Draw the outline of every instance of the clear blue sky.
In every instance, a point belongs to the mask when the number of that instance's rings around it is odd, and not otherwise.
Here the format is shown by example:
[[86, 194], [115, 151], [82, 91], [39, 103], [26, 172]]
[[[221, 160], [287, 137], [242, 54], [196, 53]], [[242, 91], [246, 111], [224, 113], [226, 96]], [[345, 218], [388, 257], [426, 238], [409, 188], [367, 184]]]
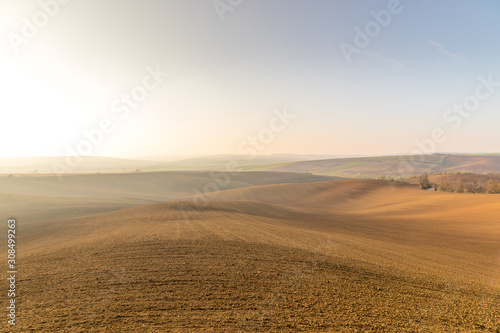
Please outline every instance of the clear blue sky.
[[[267, 127], [275, 116], [272, 110], [286, 108], [295, 118], [261, 147], [260, 153], [349, 154], [384, 154], [407, 153], [419, 148], [416, 141], [433, 140], [431, 132], [438, 127], [447, 140], [434, 141], [435, 151], [470, 152], [500, 152], [500, 87], [496, 87], [467, 117], [448, 112], [448, 122], [443, 118], [449, 108], [475, 95], [476, 89], [487, 93], [477, 77], [500, 82], [500, 1], [453, 1], [407, 0], [395, 1], [260, 0], [222, 1], [218, 12], [211, 1], [201, 0], [166, 1], [76, 0], [47, 8], [52, 16], [45, 15], [38, 1], [1, 1], [0, 5], [0, 27], [3, 37], [0, 46], [0, 85], [2, 89], [1, 110], [0, 157], [44, 155], [65, 155], [87, 139], [82, 133], [99, 127], [104, 118], [113, 129], [96, 138], [90, 154], [123, 157], [157, 155], [236, 153], [243, 143]], [[139, 85], [148, 74], [147, 66], [170, 74], [131, 112], [114, 112], [113, 103]], [[364, 45], [347, 61], [340, 45], [355, 46], [356, 26], [365, 33], [366, 24], [374, 29], [368, 45]], [[393, 8], [390, 20], [375, 24], [371, 11], [379, 12]], [[27, 35], [26, 21], [39, 26], [33, 36]]]

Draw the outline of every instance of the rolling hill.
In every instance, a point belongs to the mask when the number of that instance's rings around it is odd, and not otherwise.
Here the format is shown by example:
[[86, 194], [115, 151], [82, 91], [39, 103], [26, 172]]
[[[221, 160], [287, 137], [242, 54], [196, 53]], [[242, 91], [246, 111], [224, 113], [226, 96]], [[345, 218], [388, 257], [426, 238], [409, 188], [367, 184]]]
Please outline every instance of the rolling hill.
[[[200, 156], [188, 158], [176, 157], [151, 157], [151, 161], [145, 158], [137, 159], [122, 159], [103, 157], [57, 157], [35, 158], [0, 159], [0, 174], [24, 174], [29, 173], [48, 174], [59, 174], [63, 176], [73, 173], [119, 173], [173, 171], [226, 171], [228, 163], [235, 163], [240, 171], [263, 171], [309, 173], [346, 178], [375, 178], [380, 175], [389, 175], [395, 178], [416, 176], [425, 173], [455, 172], [492, 173], [500, 173], [500, 155], [496, 154], [472, 155], [445, 154], [357, 157], [349, 157], [321, 155], [276, 154], [272, 155], [245, 156], [241, 155], [218, 155]], [[74, 161], [81, 158], [81, 162], [73, 167], [68, 167], [68, 161]], [[54, 162], [59, 167], [54, 169]]]
[[315, 155], [283, 154], [261, 155], [252, 156], [228, 154], [222, 155], [192, 156], [188, 157], [178, 156], [158, 156], [142, 157], [133, 159], [92, 156], [64, 156], [40, 157], [0, 158], [0, 174], [51, 174], [94, 173], [100, 172], [107, 173], [116, 173], [164, 171], [193, 170], [191, 171], [224, 170], [229, 162], [244, 166], [267, 165], [271, 164], [342, 157], [333, 155]]
[[13, 177], [5, 176], [0, 178], [0, 216], [7, 218], [16, 212], [21, 213], [18, 217], [23, 219], [23, 223], [34, 223], [44, 220], [51, 220], [54, 216], [63, 217], [79, 216], [83, 214], [91, 214], [151, 203], [179, 200], [197, 193], [206, 193], [226, 189], [232, 189], [267, 184], [288, 183], [310, 181], [331, 180], [333, 177], [317, 176], [307, 174], [272, 172], [254, 172], [230, 174], [223, 174], [215, 172], [147, 172], [142, 173], [92, 174], [72, 174], [61, 177], [50, 175], [22, 175]]
[[299, 331], [316, 332], [498, 332], [500, 328], [498, 289], [500, 285], [500, 205], [496, 195], [457, 194], [421, 191], [415, 185], [371, 180], [339, 180], [258, 185], [260, 173], [254, 173], [254, 186], [223, 190], [211, 196], [209, 202], [195, 195], [175, 201], [143, 205], [110, 211], [70, 217], [55, 216], [43, 222], [19, 226], [19, 250], [22, 269], [19, 284], [19, 328], [23, 331], [107, 331], [190, 332], [194, 331], [293, 332]]
[[353, 178], [375, 178], [379, 175], [389, 175], [395, 178], [415, 176], [426, 173], [430, 173], [451, 172], [456, 171], [478, 173], [500, 173], [500, 155], [461, 155], [436, 154], [431, 155], [367, 157], [295, 162], [277, 166], [270, 166], [267, 170], [273, 171], [304, 172], [309, 172], [317, 174]]

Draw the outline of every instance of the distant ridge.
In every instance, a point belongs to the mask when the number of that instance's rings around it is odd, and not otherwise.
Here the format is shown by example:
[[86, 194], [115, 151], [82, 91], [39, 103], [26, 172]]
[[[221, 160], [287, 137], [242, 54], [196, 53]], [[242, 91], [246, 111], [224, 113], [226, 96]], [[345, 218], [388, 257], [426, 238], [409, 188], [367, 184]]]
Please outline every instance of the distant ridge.
[[[157, 157], [134, 159], [126, 159], [106, 157], [92, 157], [88, 156], [78, 157], [35, 157], [0, 159], [0, 174], [47, 173], [117, 173], [171, 171], [226, 171], [228, 163], [237, 164], [239, 171], [271, 171], [309, 173], [346, 178], [375, 178], [381, 175], [388, 175], [396, 179], [405, 178], [425, 173], [462, 172], [469, 172], [481, 174], [488, 173], [500, 173], [500, 154], [450, 154], [440, 153], [429, 155], [409, 155], [350, 157], [331, 155], [314, 155], [280, 154], [251, 156], [239, 155], [215, 155], [183, 157]], [[54, 165], [65, 166], [58, 169]], [[73, 163], [76, 159], [80, 163]]]
[[316, 174], [354, 178], [375, 178], [380, 175], [390, 175], [396, 179], [427, 173], [458, 172], [456, 171], [478, 173], [500, 173], [500, 155], [469, 155], [435, 154], [431, 155], [411, 155], [354, 158], [335, 159], [315, 161], [305, 161], [292, 163], [269, 168], [273, 171], [306, 172], [310, 172]]

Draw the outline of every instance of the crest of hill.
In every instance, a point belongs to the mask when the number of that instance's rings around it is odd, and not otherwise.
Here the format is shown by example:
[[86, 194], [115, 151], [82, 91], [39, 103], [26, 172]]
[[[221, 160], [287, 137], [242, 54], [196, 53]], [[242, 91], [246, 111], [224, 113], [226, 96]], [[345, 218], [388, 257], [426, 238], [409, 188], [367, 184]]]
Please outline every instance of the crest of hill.
[[358, 177], [375, 178], [381, 174], [393, 176], [396, 179], [418, 175], [426, 173], [435, 173], [455, 171], [478, 173], [500, 173], [500, 155], [462, 155], [432, 154], [434, 155], [396, 156], [368, 157], [335, 159], [296, 162], [277, 166], [271, 166], [269, 170], [276, 171], [307, 172], [318, 174], [353, 178]]
[[489, 216], [497, 211], [499, 207], [498, 198], [494, 195], [489, 196], [474, 194], [462, 195], [430, 191], [422, 191], [418, 186], [406, 183], [381, 181], [377, 180], [356, 180], [348, 179], [316, 182], [262, 185], [244, 188], [226, 190], [205, 195], [199, 195], [183, 198], [183, 201], [152, 204], [124, 210], [122, 214], [139, 216], [144, 213], [165, 214], [175, 211], [177, 217], [183, 219], [181, 212], [186, 211], [193, 216], [201, 213], [228, 212], [286, 219], [290, 218], [297, 219], [314, 216], [318, 218], [337, 216], [383, 216], [387, 218], [415, 218], [432, 215], [441, 216], [456, 216], [457, 211], [461, 211], [457, 219], [484, 216]]
[[152, 203], [181, 200], [192, 195], [197, 191], [201, 193], [220, 190], [271, 184], [330, 180], [333, 177], [306, 174], [279, 172], [244, 172], [231, 175], [198, 171], [188, 172], [119, 173], [115, 174], [80, 174], [66, 175], [61, 178], [49, 175], [0, 177], [0, 216], [7, 218], [15, 211], [21, 211], [24, 223], [35, 223], [55, 217], [62, 218], [85, 215]]
[[[389, 319], [397, 332], [408, 320], [397, 317], [399, 313], [416, 314], [415, 309], [425, 309], [417, 318], [427, 318], [429, 302], [436, 302], [436, 309], [454, 307], [424, 331], [459, 331], [463, 324], [455, 324], [455, 318], [476, 312], [468, 327], [486, 318], [489, 331], [498, 326], [498, 305], [495, 301], [498, 276], [497, 266], [500, 234], [498, 198], [494, 195], [458, 194], [424, 191], [411, 184], [384, 181], [351, 179], [317, 182], [264, 185], [214, 192], [207, 201], [197, 195], [180, 201], [151, 204], [103, 213], [49, 221], [28, 226], [20, 223], [24, 267], [21, 300], [31, 328], [41, 332], [49, 331], [48, 326], [58, 325], [60, 332], [77, 311], [95, 311], [95, 302], [82, 303], [81, 299], [93, 299], [109, 280], [113, 291], [123, 286], [102, 309], [99, 319], [117, 331], [130, 331], [130, 322], [123, 324], [123, 316], [139, 316], [145, 309], [158, 315], [150, 318], [150, 323], [166, 331], [172, 327], [172, 321], [199, 316], [202, 308], [203, 323], [221, 320], [221, 309], [255, 309], [255, 299], [267, 301], [277, 288], [285, 287], [282, 294], [295, 298], [284, 300], [279, 310], [287, 309], [286, 319], [299, 312], [322, 320], [317, 329], [324, 330], [324, 323], [331, 323], [331, 313], [339, 315], [338, 324], [329, 331], [342, 331], [342, 326], [353, 314], [370, 320], [363, 327], [369, 328], [374, 317], [386, 326]], [[46, 309], [69, 314], [54, 322], [46, 323]], [[123, 272], [125, 267], [133, 276], [127, 284], [109, 272]], [[289, 286], [287, 272], [310, 278]], [[158, 326], [158, 318], [164, 318], [166, 309], [181, 309]], [[375, 309], [371, 318], [360, 308], [364, 303]], [[314, 297], [312, 302], [302, 296], [305, 285]], [[464, 290], [451, 304], [445, 295], [457, 295], [457, 288]], [[82, 327], [91, 332], [93, 323], [82, 319]], [[350, 306], [340, 311], [332, 298]], [[234, 313], [226, 313], [224, 318], [234, 324]], [[288, 323], [298, 331], [302, 325]], [[277, 331], [271, 327], [264, 331]], [[450, 283], [457, 287], [446, 287]]]

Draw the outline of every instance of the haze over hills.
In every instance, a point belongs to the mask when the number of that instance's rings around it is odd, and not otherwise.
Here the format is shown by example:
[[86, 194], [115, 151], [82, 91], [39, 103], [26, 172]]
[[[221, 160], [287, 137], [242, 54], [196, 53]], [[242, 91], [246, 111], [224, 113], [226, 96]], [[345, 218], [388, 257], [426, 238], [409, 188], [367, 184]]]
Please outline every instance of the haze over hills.
[[23, 173], [84, 173], [107, 172], [115, 172], [132, 171], [139, 168], [151, 168], [158, 167], [161, 163], [154, 161], [150, 161], [92, 156], [56, 156], [52, 157], [32, 157], [4, 158], [0, 159], [0, 173], [8, 174]]
[[230, 161], [239, 161], [247, 163], [259, 164], [272, 163], [277, 163], [297, 161], [302, 161], [326, 159], [352, 157], [354, 156], [338, 155], [315, 155], [293, 154], [280, 154], [258, 155], [219, 154], [221, 155], [201, 155], [184, 157], [180, 156], [173, 157], [167, 156], [160, 156], [142, 157], [141, 159], [152, 161], [164, 161], [173, 162], [173, 164], [190, 166], [188, 165], [219, 165], [224, 164]]
[[63, 218], [118, 209], [151, 203], [155, 203], [176, 200], [191, 196], [196, 193], [208, 193], [224, 189], [232, 189], [266, 184], [287, 183], [311, 181], [331, 180], [333, 177], [294, 173], [278, 172], [251, 172], [222, 175], [214, 173], [192, 171], [194, 172], [168, 172], [66, 175], [62, 178], [49, 175], [5, 177], [0, 177], [0, 215], [7, 219], [13, 212], [22, 212], [23, 223], [35, 223], [42, 220], [50, 220], [56, 217]]
[[432, 155], [411, 155], [355, 158], [335, 159], [330, 160], [310, 161], [297, 162], [271, 167], [267, 170], [278, 171], [301, 172], [310, 172], [316, 174], [328, 175], [351, 178], [360, 177], [375, 178], [379, 175], [390, 175], [396, 178], [413, 176], [428, 173], [453, 172], [459, 171], [463, 172], [482, 173], [500, 173], [500, 155], [495, 154], [487, 155], [476, 155], [470, 154], [464, 155], [434, 154]]
[[224, 168], [228, 162], [235, 162], [241, 165], [255, 165], [281, 163], [341, 157], [333, 155], [316, 155], [282, 154], [247, 156], [245, 155], [226, 155], [193, 156], [189, 157], [181, 156], [154, 156], [132, 159], [94, 156], [69, 156], [4, 158], [0, 159], [0, 173], [81, 173], [104, 172], [128, 172], [137, 170], [146, 171], [186, 170], [196, 170], [219, 169]]
[[187, 158], [178, 157], [155, 157], [159, 160], [133, 159], [120, 159], [107, 157], [69, 156], [71, 157], [17, 158], [0, 160], [0, 174], [33, 173], [54, 173], [62, 175], [66, 173], [92, 173], [101, 172], [105, 173], [144, 172], [158, 171], [207, 170], [226, 171], [229, 164], [241, 171], [267, 171], [307, 173], [350, 178], [375, 178], [380, 175], [390, 175], [397, 179], [427, 173], [456, 172], [456, 171], [478, 173], [500, 173], [500, 154], [447, 154], [380, 156], [350, 157], [323, 155], [276, 154], [271, 155], [244, 156], [240, 155], [219, 155], [199, 156]]
[[[192, 185], [189, 175], [162, 173], [119, 175], [85, 175], [68, 177], [67, 184], [46, 194], [60, 196], [64, 191], [82, 199], [99, 194], [128, 205], [130, 197], [158, 199], [165, 193], [179, 192], [180, 197], [164, 202], [144, 205], [137, 202], [127, 208], [97, 212], [90, 206], [82, 206], [74, 216], [61, 216], [42, 203], [37, 207], [39, 215], [46, 219], [24, 224], [24, 213], [19, 216], [19, 231], [24, 241], [18, 245], [24, 272], [20, 281], [20, 329], [27, 331], [76, 331], [103, 330], [114, 332], [146, 329], [150, 332], [180, 331], [278, 331], [469, 332], [474, 331], [495, 332], [500, 329], [500, 304], [496, 295], [500, 282], [500, 206], [496, 195], [457, 194], [422, 191], [416, 185], [373, 180], [336, 180], [303, 182], [296, 174], [262, 173], [240, 173], [237, 182], [248, 186], [223, 190], [200, 200], [199, 195], [183, 196]], [[43, 177], [13, 178], [35, 183], [20, 188], [16, 195], [25, 195], [37, 186], [38, 179], [47, 186]], [[151, 185], [157, 176], [159, 187], [140, 186], [141, 177]], [[211, 177], [195, 173], [199, 187]], [[5, 193], [15, 191], [20, 183], [7, 186], [3, 177]], [[139, 181], [132, 194], [126, 187]], [[120, 186], [117, 178], [122, 178], [126, 184]]]

